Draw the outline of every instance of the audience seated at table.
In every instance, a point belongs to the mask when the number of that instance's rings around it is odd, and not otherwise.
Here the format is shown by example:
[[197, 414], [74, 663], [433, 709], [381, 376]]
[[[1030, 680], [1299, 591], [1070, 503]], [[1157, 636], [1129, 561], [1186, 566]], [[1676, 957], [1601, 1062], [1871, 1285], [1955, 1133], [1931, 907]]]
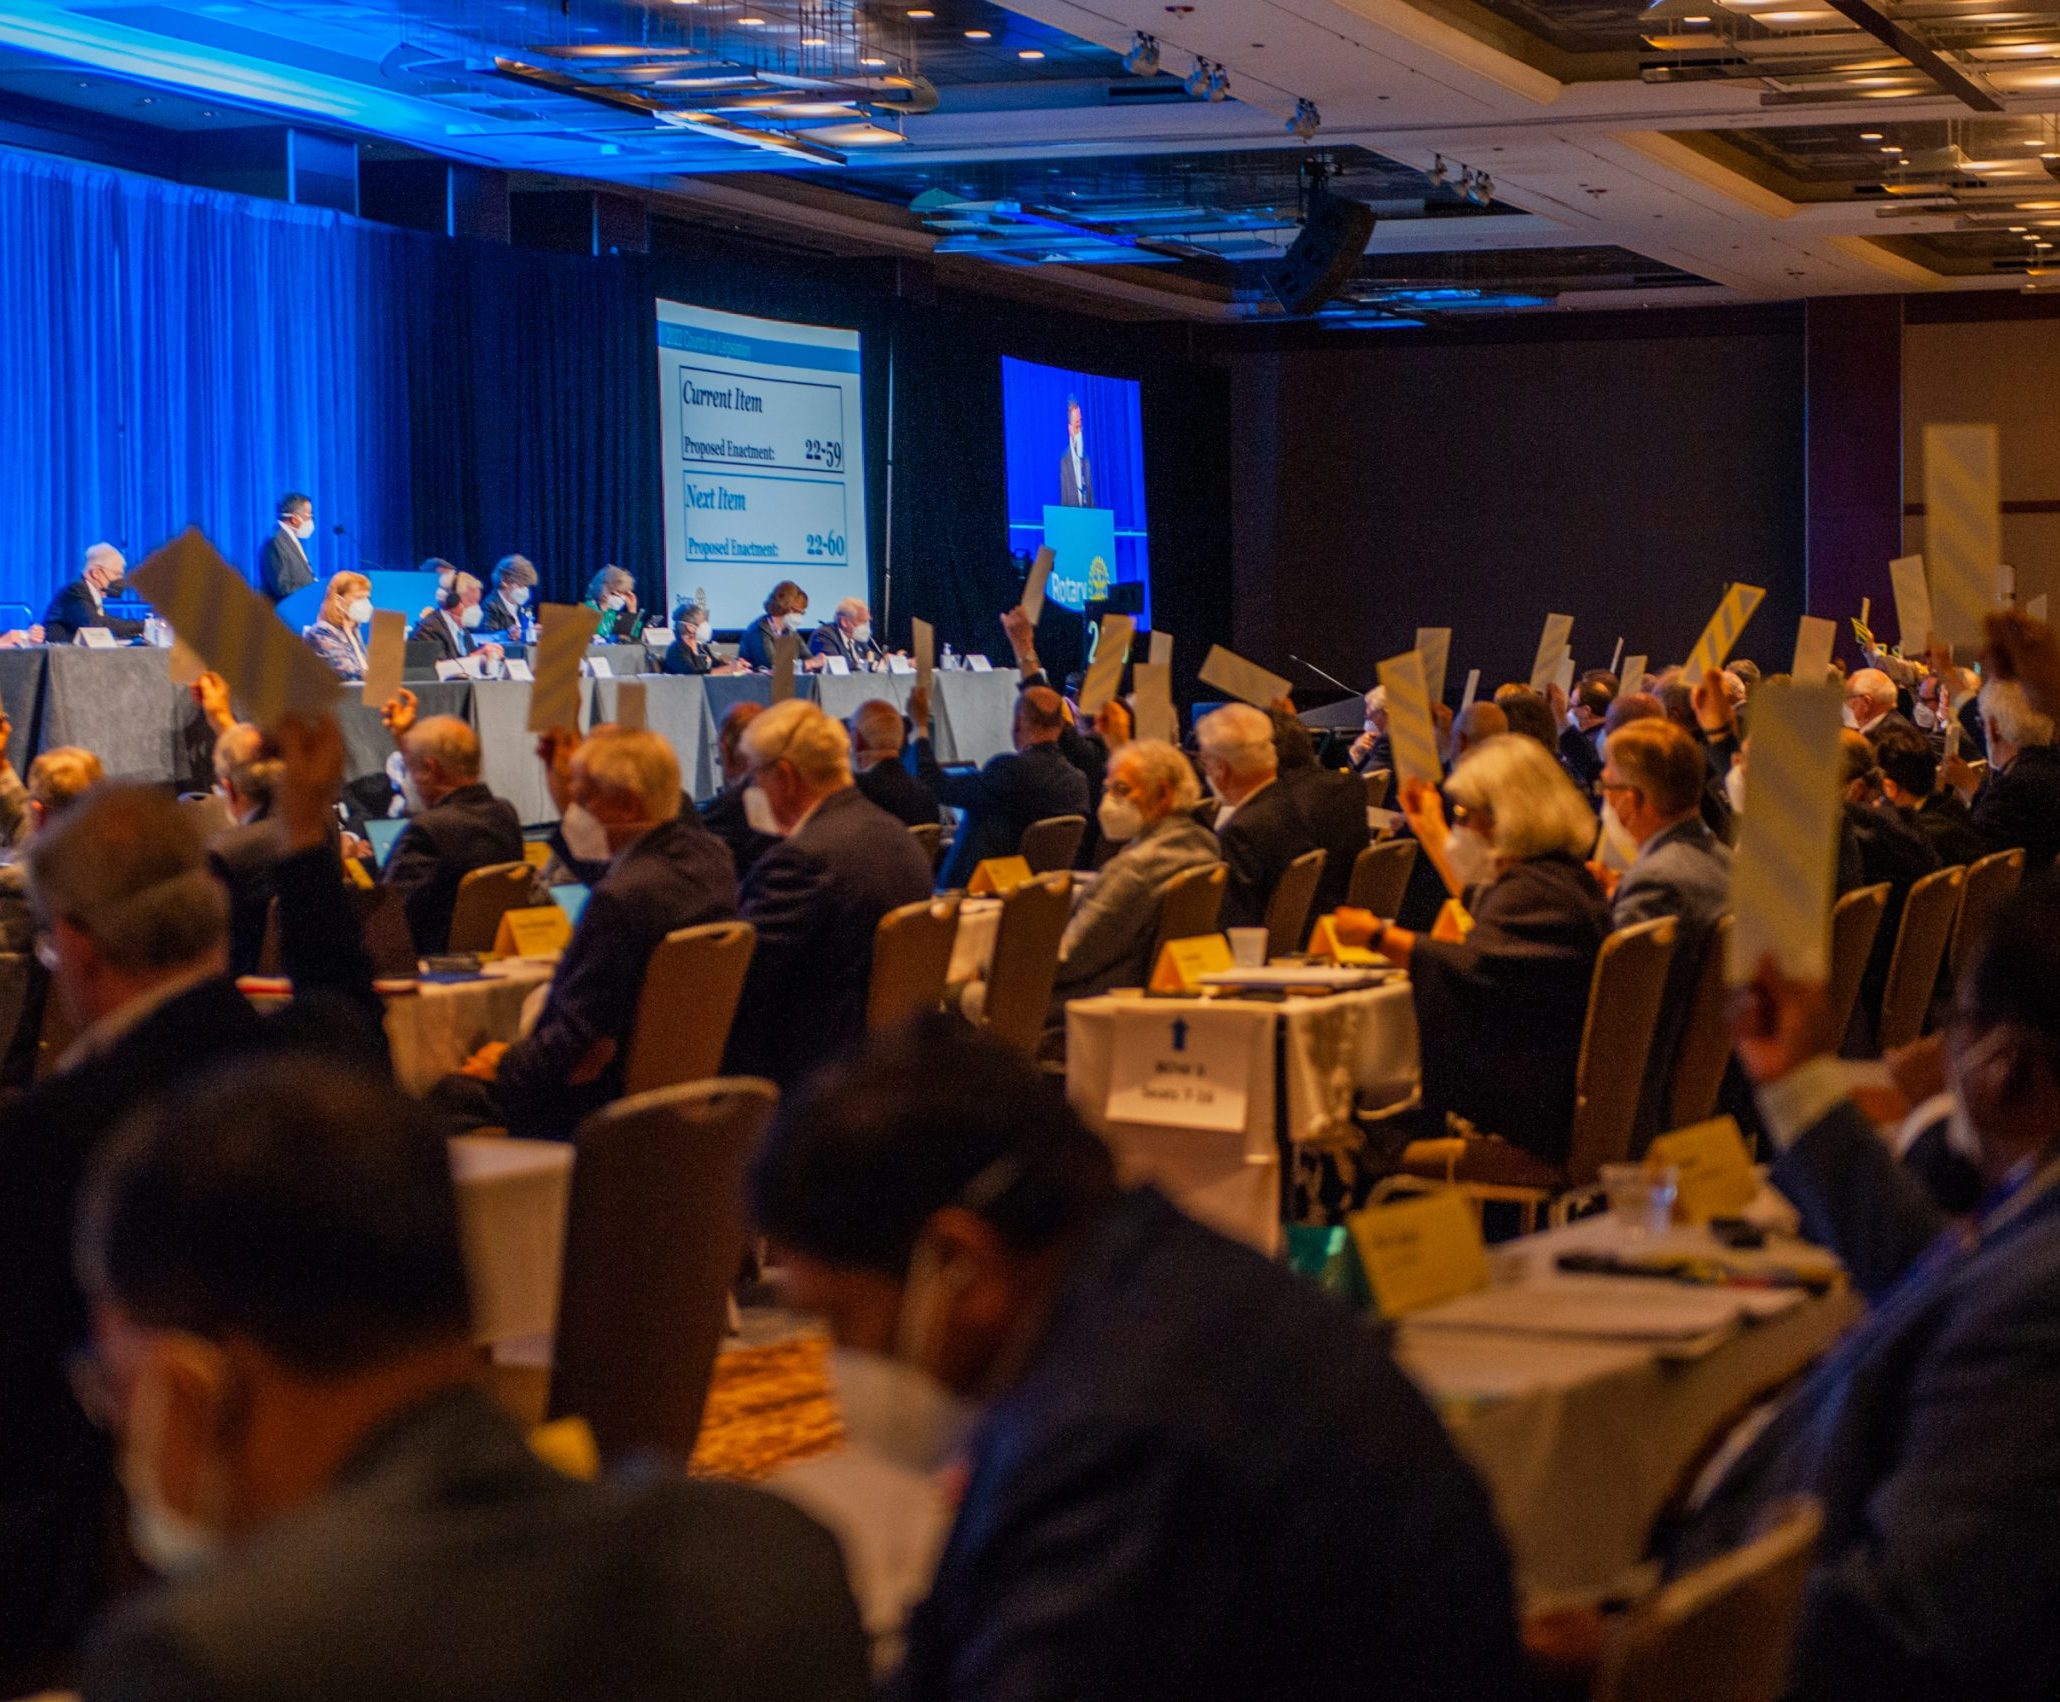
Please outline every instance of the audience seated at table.
[[903, 757], [907, 726], [901, 711], [884, 699], [873, 699], [860, 704], [851, 716], [852, 758], [858, 789], [871, 801], [908, 826], [937, 825], [941, 819], [938, 801], [927, 785], [910, 772]]
[[435, 605], [421, 614], [408, 636], [410, 642], [433, 644], [439, 648], [441, 661], [460, 661], [476, 653], [499, 656], [500, 646], [483, 638], [482, 582], [466, 572], [453, 572], [449, 585], [438, 588]]
[[1917, 728], [1889, 728], [1879, 730], [1868, 739], [1875, 749], [1882, 796], [1904, 823], [1929, 842], [1943, 866], [1968, 866], [1989, 852], [1988, 844], [1973, 827], [1967, 806], [1956, 793], [1939, 785], [1940, 758], [1930, 737]]
[[1611, 927], [1618, 929], [1669, 916], [1677, 920], [1676, 946], [1650, 1054], [1647, 1085], [1636, 1131], [1641, 1140], [1662, 1131], [1663, 1089], [1669, 1081], [1713, 929], [1730, 906], [1731, 849], [1712, 836], [1698, 814], [1706, 763], [1695, 742], [1663, 716], [1633, 720], [1605, 738], [1605, 762], [1598, 781], [1603, 798], [1637, 851], [1629, 869], [1620, 872], [1591, 861], [1589, 870], [1611, 902]]
[[31, 903], [46, 944], [55, 992], [78, 1035], [51, 1075], [0, 1112], [0, 1262], [0, 1693], [17, 1694], [59, 1680], [85, 1617], [107, 1591], [121, 1552], [112, 1458], [106, 1438], [82, 1413], [67, 1377], [67, 1362], [86, 1337], [86, 1311], [68, 1250], [83, 1175], [108, 1136], [142, 1100], [215, 1063], [280, 1048], [317, 1048], [385, 1068], [380, 1011], [330, 835], [344, 758], [336, 725], [290, 722], [277, 731], [282, 769], [274, 797], [287, 852], [273, 869], [281, 913], [282, 960], [296, 997], [278, 1013], [262, 1018], [226, 975], [228, 902], [211, 872], [195, 819], [159, 789], [103, 783], [37, 832], [28, 852]]
[[1222, 860], [1215, 836], [1192, 816], [1201, 799], [1200, 785], [1187, 758], [1173, 745], [1157, 740], [1130, 740], [1113, 753], [1098, 813], [1102, 837], [1115, 850], [1076, 907], [1061, 940], [1053, 1020], [1062, 1026], [1064, 1000], [1094, 995], [1116, 986], [1143, 987], [1150, 972], [1149, 954], [1159, 921], [1157, 895], [1165, 882], [1188, 868], [1212, 865]]
[[438, 1102], [461, 1124], [503, 1126], [516, 1136], [567, 1139], [584, 1116], [620, 1095], [645, 974], [652, 954], [670, 932], [735, 917], [736, 875], [725, 846], [682, 806], [680, 769], [671, 745], [657, 732], [601, 726], [583, 741], [565, 728], [543, 735], [538, 747], [567, 848], [582, 863], [605, 864], [607, 872], [593, 885], [532, 1032], [512, 1044], [491, 1041], [433, 1091]]
[[634, 578], [627, 570], [611, 565], [597, 571], [588, 583], [584, 606], [599, 611], [600, 619], [593, 638], [596, 643], [633, 643], [639, 638], [650, 617], [639, 605]]
[[[1310, 911], [1311, 920], [1344, 904], [1357, 856], [1371, 842], [1364, 780], [1318, 764], [1313, 739], [1286, 699], [1271, 711], [1278, 768], [1277, 784], [1292, 801], [1314, 847], [1325, 850], [1326, 858]], [[1248, 825], [1255, 823], [1265, 812], [1257, 809], [1247, 816]]]
[[1611, 925], [1610, 906], [1583, 862], [1596, 837], [1596, 820], [1551, 751], [1533, 739], [1510, 733], [1469, 751], [1445, 784], [1454, 819], [1448, 828], [1438, 793], [1418, 780], [1405, 786], [1402, 803], [1427, 857], [1449, 873], [1473, 921], [1464, 941], [1440, 940], [1347, 910], [1343, 930], [1408, 969], [1421, 1042], [1422, 1096], [1426, 1124], [1441, 1134], [1447, 1116], [1458, 1116], [1551, 1166], [1564, 1163], [1570, 1142], [1576, 1069], [1594, 962]]
[[483, 753], [476, 729], [455, 716], [433, 716], [417, 722], [404, 712], [398, 733], [408, 818], [380, 869], [380, 884], [399, 895], [418, 955], [438, 954], [446, 949], [459, 888], [465, 876], [478, 868], [524, 860], [524, 844], [520, 820], [513, 806], [493, 793], [479, 778]]
[[673, 640], [662, 656], [660, 672], [674, 676], [704, 676], [713, 673], [734, 671], [734, 665], [725, 663], [712, 649], [713, 627], [705, 608], [693, 603], [682, 603], [674, 612], [672, 622]]
[[715, 794], [697, 807], [700, 819], [729, 849], [739, 877], [745, 876], [760, 856], [778, 840], [762, 796], [752, 802], [748, 769], [743, 753], [742, 738], [751, 721], [765, 711], [765, 705], [750, 700], [733, 704], [724, 714], [718, 728], [717, 757], [721, 783]]
[[902, 823], [866, 798], [853, 781], [847, 730], [812, 702], [790, 698], [751, 720], [741, 735], [749, 786], [760, 795], [779, 838], [742, 879], [737, 912], [757, 929], [757, 942], [727, 1050], [727, 1073], [765, 1076], [786, 1087], [863, 1031], [875, 929], [888, 910], [925, 899], [931, 892], [931, 860]]
[[1377, 686], [1364, 694], [1361, 732], [1348, 747], [1347, 762], [1353, 772], [1362, 774], [1385, 768], [1393, 775], [1394, 761], [1388, 729], [1385, 688]]
[[722, 1697], [742, 1702], [860, 1702], [868, 1690], [865, 1644], [834, 1539], [791, 1506], [758, 1491], [648, 1468], [614, 1482], [568, 1479], [531, 1452], [519, 1427], [482, 1391], [446, 1143], [421, 1109], [373, 1077], [303, 1061], [213, 1072], [132, 1121], [95, 1165], [77, 1248], [94, 1311], [96, 1395], [121, 1444], [139, 1547], [167, 1577], [101, 1624], [82, 1664], [86, 1702], [412, 1699]]
[[[1220, 919], [1223, 926], [1262, 926], [1274, 891], [1293, 859], [1319, 847], [1327, 850], [1325, 878], [1340, 899], [1345, 885], [1328, 882], [1332, 865], [1342, 857], [1346, 884], [1357, 852], [1367, 843], [1364, 785], [1353, 779], [1315, 770], [1312, 757], [1306, 770], [1282, 775], [1274, 718], [1254, 706], [1231, 703], [1205, 716], [1196, 726], [1199, 768], [1221, 803], [1213, 825], [1228, 873]], [[1324, 786], [1326, 780], [1351, 789], [1349, 823], [1339, 794]], [[1320, 895], [1315, 909], [1330, 908]]]
[[1989, 769], [1976, 785], [1966, 763], [1948, 764], [1948, 777], [1970, 802], [1971, 823], [1992, 851], [2020, 847], [2025, 850], [2027, 873], [2051, 867], [2060, 851], [2060, 745], [2055, 745], [2055, 706], [2035, 706], [2018, 680], [1992, 677], [1981, 688], [1979, 701], [1988, 754]]
[[272, 811], [281, 764], [261, 729], [244, 722], [225, 729], [216, 740], [213, 760], [217, 794], [227, 812], [228, 826], [209, 837], [207, 848], [211, 868], [229, 895], [229, 972], [237, 977], [257, 972], [275, 888], [271, 874], [285, 847]]
[[1701, 1562], [1744, 1541], [1761, 1513], [1785, 1495], [1809, 1492], [1825, 1502], [1825, 1527], [1806, 1596], [1789, 1694], [1800, 1702], [1858, 1697], [1893, 1702], [1959, 1697], [2008, 1702], [2050, 1696], [2060, 1664], [2060, 1062], [2060, 888], [2050, 878], [2031, 881], [1998, 915], [1962, 980], [1946, 1038], [1948, 1068], [1988, 1191], [1972, 1223], [1951, 1221], [1930, 1201], [1847, 1097], [1822, 987], [1793, 984], [1767, 964], [1739, 1017], [1738, 1051], [1779, 1154], [1771, 1180], [1801, 1210], [1805, 1233], [1834, 1250], [1874, 1308], [1845, 1341], [1802, 1379], [1745, 1445], [1671, 1547], [1676, 1567]]
[[890, 1694], [909, 1702], [1095, 1696], [1134, 1702], [1375, 1696], [1499, 1702], [1522, 1694], [1507, 1556], [1485, 1493], [1377, 1332], [1273, 1263], [1184, 1217], [1152, 1188], [1119, 1188], [1110, 1155], [1052, 1084], [1005, 1046], [935, 1017], [811, 1081], [785, 1103], [753, 1166], [752, 1197], [789, 1305], [828, 1321], [848, 1436], [918, 1470], [955, 1466], [959, 1510], [929, 1592], [907, 1627], [905, 1664]]
[[[798, 637], [809, 603], [807, 593], [794, 581], [784, 580], [774, 586], [764, 600], [764, 613], [745, 628], [740, 638], [738, 658], [756, 671], [771, 670], [776, 640], [784, 634], [792, 633]], [[797, 652], [797, 668], [820, 669], [820, 659]]]
[[499, 561], [494, 570], [492, 592], [483, 602], [480, 631], [513, 641], [523, 639], [525, 614], [533, 620], [539, 576], [532, 562], [521, 554], [510, 554]]
[[367, 666], [367, 649], [359, 629], [372, 619], [371, 583], [365, 575], [348, 570], [331, 575], [317, 621], [303, 629], [303, 639], [346, 682], [362, 682]]
[[1087, 778], [1061, 751], [1058, 744], [1067, 724], [1065, 702], [1049, 686], [1033, 685], [1019, 691], [1012, 723], [1013, 750], [996, 755], [973, 774], [948, 774], [936, 760], [928, 732], [931, 708], [930, 696], [919, 688], [910, 694], [909, 715], [917, 730], [913, 745], [914, 772], [941, 803], [963, 812], [952, 848], [938, 878], [943, 888], [964, 888], [980, 861], [1018, 854], [1024, 831], [1037, 820], [1066, 815], [1088, 816], [1094, 805]]
[[1836, 887], [1839, 896], [1858, 887], [1884, 883], [1889, 887], [1885, 908], [1872, 943], [1853, 1015], [1852, 1045], [1862, 1052], [1869, 1046], [1910, 887], [1942, 865], [1932, 841], [1906, 822], [1882, 795], [1874, 749], [1864, 735], [1847, 728], [1840, 733], [1842, 816]]
[[46, 639], [51, 644], [71, 644], [80, 630], [103, 627], [119, 640], [135, 638], [143, 632], [143, 622], [106, 615], [104, 602], [122, 589], [126, 564], [123, 555], [113, 544], [99, 543], [86, 550], [81, 576], [62, 587], [53, 598], [40, 622]]
[[874, 635], [870, 613], [863, 600], [847, 597], [839, 602], [831, 620], [818, 626], [810, 636], [808, 648], [811, 656], [842, 660], [853, 673], [873, 671], [884, 666], [885, 651]]

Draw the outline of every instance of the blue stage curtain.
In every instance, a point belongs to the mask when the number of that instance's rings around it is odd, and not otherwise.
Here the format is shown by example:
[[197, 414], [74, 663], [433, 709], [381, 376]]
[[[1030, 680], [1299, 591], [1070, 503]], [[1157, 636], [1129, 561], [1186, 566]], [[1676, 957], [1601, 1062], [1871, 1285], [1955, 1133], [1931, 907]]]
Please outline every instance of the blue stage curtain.
[[190, 523], [202, 527], [228, 559], [250, 573], [282, 492], [305, 490], [316, 504], [318, 532], [310, 552], [320, 573], [355, 564], [359, 549], [329, 530], [341, 521], [374, 560], [406, 561], [413, 545], [406, 349], [392, 318], [397, 291], [428, 240], [327, 212], [199, 190], [67, 161], [0, 150], [0, 604], [24, 603], [38, 616], [53, 590], [77, 573], [85, 547], [106, 538], [136, 560]]

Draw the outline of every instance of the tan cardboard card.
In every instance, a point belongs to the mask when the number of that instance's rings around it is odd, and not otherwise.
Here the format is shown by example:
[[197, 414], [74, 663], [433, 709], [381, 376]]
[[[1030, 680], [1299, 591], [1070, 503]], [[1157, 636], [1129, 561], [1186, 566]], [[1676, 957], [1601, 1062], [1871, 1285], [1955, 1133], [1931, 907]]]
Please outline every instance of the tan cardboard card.
[[1264, 669], [1217, 644], [1210, 649], [1198, 677], [1204, 683], [1215, 687], [1233, 698], [1269, 710], [1275, 700], [1291, 695], [1292, 681]]
[[1149, 649], [1147, 661], [1150, 665], [1170, 667], [1174, 644], [1174, 635], [1164, 630], [1154, 629], [1149, 634]]
[[1925, 559], [1921, 554], [1892, 560], [1889, 564], [1898, 620], [1898, 645], [1906, 656], [1921, 656], [1927, 648], [1934, 625], [1931, 595], [1926, 573]]
[[1443, 700], [1451, 636], [1451, 628], [1421, 628], [1416, 629], [1415, 650], [1422, 657], [1426, 690], [1430, 703], [1435, 704]]
[[599, 624], [600, 611], [583, 605], [544, 605], [538, 612], [538, 641], [532, 653], [533, 681], [527, 727], [532, 732], [579, 727], [583, 660]]
[[647, 725], [647, 701], [645, 684], [638, 680], [621, 680], [615, 686], [614, 723], [621, 730], [641, 730]]
[[1843, 694], [1837, 686], [1776, 683], [1764, 684], [1753, 698], [1752, 735], [1741, 828], [1732, 868], [1732, 905], [1736, 917], [1726, 973], [1733, 986], [1751, 980], [1766, 955], [1791, 979], [1821, 983], [1828, 977], [1832, 905], [1842, 818], [1839, 735]]
[[1025, 581], [1021, 607], [1033, 630], [1040, 619], [1046, 602], [1048, 585], [1056, 555], [1050, 546], [1042, 546], [1037, 552], [1030, 572]]
[[916, 667], [916, 689], [927, 694], [932, 690], [936, 649], [934, 624], [916, 618], [912, 623], [912, 652]]
[[1378, 664], [1379, 681], [1385, 691], [1389, 734], [1398, 779], [1417, 778], [1435, 787], [1443, 778], [1434, 723], [1424, 679], [1421, 655], [1413, 650]]
[[1940, 642], [1974, 649], [1984, 642], [1984, 617], [1999, 603], [2000, 525], [1998, 433], [1994, 425], [1926, 425], [1923, 432], [1926, 560], [1929, 571], [1933, 631]]
[[1570, 650], [1570, 639], [1573, 616], [1554, 613], [1547, 616], [1535, 656], [1529, 682], [1533, 690], [1543, 695], [1556, 678], [1561, 654]]
[[1083, 679], [1078, 705], [1082, 717], [1091, 720], [1116, 693], [1134, 634], [1135, 622], [1130, 616], [1107, 615], [1102, 620], [1094, 658]]
[[1140, 663], [1133, 666], [1135, 734], [1139, 738], [1177, 742], [1178, 728], [1171, 693], [1170, 665], [1162, 663]]
[[375, 610], [370, 623], [371, 635], [362, 690], [363, 702], [377, 710], [398, 694], [403, 680], [407, 623], [405, 613], [393, 610]]
[[774, 641], [772, 656], [771, 699], [775, 703], [792, 698], [795, 694], [795, 685], [800, 646], [799, 635], [791, 630], [777, 635]]
[[1793, 679], [1800, 684], [1817, 684], [1826, 681], [1837, 634], [1835, 621], [1803, 615], [1800, 619], [1790, 672]]

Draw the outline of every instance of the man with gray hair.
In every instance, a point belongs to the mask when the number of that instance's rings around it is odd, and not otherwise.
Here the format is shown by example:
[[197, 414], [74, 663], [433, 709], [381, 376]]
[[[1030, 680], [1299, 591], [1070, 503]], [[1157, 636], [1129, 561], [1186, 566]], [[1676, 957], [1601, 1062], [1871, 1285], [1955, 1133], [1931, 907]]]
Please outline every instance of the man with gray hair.
[[144, 623], [105, 615], [104, 601], [121, 586], [126, 566], [122, 553], [110, 543], [95, 543], [85, 553], [82, 575], [62, 588], [47, 608], [42, 623], [47, 641], [53, 644], [71, 643], [82, 628], [105, 628], [121, 640], [140, 636]]
[[340, 790], [344, 747], [334, 722], [286, 724], [277, 736], [280, 769], [275, 800], [286, 851], [275, 867], [284, 963], [297, 995], [281, 1012], [262, 1018], [225, 973], [227, 909], [192, 816], [157, 788], [112, 784], [95, 787], [37, 834], [28, 854], [30, 895], [41, 957], [76, 1036], [53, 1073], [0, 1114], [0, 1245], [8, 1262], [0, 1290], [0, 1692], [33, 1688], [69, 1650], [109, 1584], [106, 1558], [121, 1551], [107, 1516], [118, 1504], [108, 1443], [82, 1413], [67, 1377], [67, 1361], [86, 1336], [86, 1311], [67, 1252], [82, 1175], [112, 1131], [149, 1095], [222, 1060], [270, 1048], [315, 1047], [385, 1069], [380, 1011], [332, 842], [333, 806]]
[[1968, 772], [1964, 762], [1951, 769], [1964, 796], [1971, 796], [1971, 824], [1993, 850], [2023, 847], [2028, 874], [2051, 866], [2060, 850], [2060, 746], [2055, 746], [2055, 718], [2036, 710], [2020, 681], [1992, 678], [1981, 687], [1979, 702], [1989, 755], [1989, 771], [1977, 788], [1964, 783]]
[[418, 955], [446, 950], [459, 888], [466, 874], [483, 867], [523, 860], [524, 848], [520, 820], [512, 805], [495, 795], [480, 781], [481, 747], [476, 730], [456, 716], [434, 716], [413, 724], [399, 738], [403, 767], [402, 787], [410, 818], [393, 845], [381, 871], [380, 884], [399, 894]]
[[874, 636], [869, 610], [861, 599], [848, 597], [839, 602], [832, 620], [817, 627], [808, 641], [811, 656], [841, 659], [852, 673], [878, 671], [884, 664], [884, 651]]
[[494, 570], [492, 594], [482, 603], [481, 632], [503, 635], [512, 641], [523, 640], [525, 614], [534, 615], [532, 606], [539, 578], [537, 570], [528, 558], [520, 554], [511, 554], [501, 559]]
[[728, 1047], [727, 1073], [765, 1075], [786, 1087], [863, 1032], [875, 929], [887, 911], [930, 897], [930, 862], [903, 824], [867, 799], [854, 784], [846, 729], [814, 704], [790, 698], [751, 720], [741, 736], [747, 790], [762, 801], [749, 809], [778, 838], [745, 875], [738, 913], [757, 929], [757, 943]]
[[[1847, 727], [1871, 739], [1877, 731], [1892, 725], [1914, 727], [1897, 709], [1898, 687], [1888, 674], [1878, 668], [1863, 668], [1851, 675], [1846, 684], [1846, 697], [1843, 715]], [[1743, 700], [1743, 681], [1734, 703]]]
[[1265, 712], [1246, 704], [1229, 704], [1204, 717], [1197, 725], [1198, 767], [1221, 803], [1214, 823], [1228, 875], [1221, 917], [1224, 926], [1263, 926], [1273, 893], [1291, 861], [1319, 844], [1293, 787], [1280, 778], [1273, 721]]

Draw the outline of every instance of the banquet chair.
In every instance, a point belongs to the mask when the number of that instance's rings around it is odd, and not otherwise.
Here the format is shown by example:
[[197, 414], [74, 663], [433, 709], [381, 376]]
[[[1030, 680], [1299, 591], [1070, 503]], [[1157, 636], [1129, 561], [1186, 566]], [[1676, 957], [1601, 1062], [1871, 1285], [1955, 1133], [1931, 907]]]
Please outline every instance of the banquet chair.
[[1269, 957], [1280, 957], [1300, 950], [1306, 936], [1310, 909], [1321, 880], [1327, 854], [1321, 847], [1295, 857], [1283, 873], [1270, 899], [1265, 920], [1268, 936], [1267, 949]]
[[933, 874], [937, 866], [941, 852], [941, 823], [924, 823], [909, 826], [908, 831], [928, 858]]
[[652, 1449], [684, 1466], [698, 1435], [713, 1363], [727, 1322], [730, 1288], [747, 1242], [742, 1197], [743, 1167], [778, 1103], [773, 1084], [750, 1078], [724, 1078], [662, 1088], [616, 1101], [583, 1120], [576, 1134], [556, 1332], [550, 1355], [548, 1416], [584, 1418], [607, 1460]]
[[1056, 980], [1059, 947], [1070, 913], [1071, 874], [1062, 870], [1034, 877], [1002, 897], [984, 1003], [983, 1020], [989, 1032], [1033, 1059], [1037, 1056]]
[[1418, 842], [1413, 838], [1396, 838], [1372, 843], [1356, 855], [1348, 891], [1347, 905], [1371, 911], [1377, 918], [1392, 921], [1398, 912], [1409, 883], [1418, 852]]
[[1156, 963], [1166, 943], [1171, 940], [1196, 937], [1217, 932], [1222, 900], [1227, 881], [1227, 869], [1220, 863], [1186, 869], [1170, 877], [1158, 890], [1159, 917], [1151, 950], [1147, 958], [1147, 970]]
[[1596, 1184], [1602, 1165], [1626, 1160], [1631, 1148], [1646, 1069], [1678, 935], [1677, 918], [1663, 917], [1611, 932], [1604, 941], [1595, 962], [1575, 1075], [1575, 1102], [1566, 1164], [1556, 1166], [1495, 1134], [1464, 1127], [1463, 1133], [1411, 1142], [1401, 1155], [1404, 1172], [1461, 1186], [1478, 1203], [1503, 1200], [1519, 1206], [1524, 1234], [1535, 1228], [1539, 1206], [1559, 1203]]
[[1823, 1524], [1819, 1503], [1800, 1496], [1771, 1510], [1775, 1516], [1761, 1536], [1669, 1582], [1633, 1609], [1606, 1647], [1592, 1694], [1595, 1702], [1774, 1702], [1786, 1693], [1792, 1651], [1802, 1613], [1805, 1589]]
[[2025, 851], [2015, 847], [1983, 857], [1967, 868], [1949, 952], [1949, 977], [1957, 984], [1972, 946], [1978, 942], [1999, 908], [2020, 886], [2025, 869]]
[[1386, 807], [1392, 780], [1392, 770], [1387, 768], [1376, 768], [1365, 773], [1363, 777], [1366, 789], [1366, 803], [1369, 808], [1381, 809]]
[[1037, 820], [1025, 829], [1020, 842], [1020, 852], [1035, 875], [1071, 868], [1086, 829], [1086, 817], [1078, 815], [1063, 815]]
[[502, 916], [508, 911], [530, 905], [534, 895], [534, 876], [526, 860], [484, 866], [467, 872], [460, 881], [453, 912], [447, 947], [448, 951], [483, 953], [493, 951]]
[[1838, 899], [1833, 909], [1831, 949], [1827, 987], [1827, 1014], [1832, 1033], [1842, 1036], [1848, 1032], [1874, 940], [1882, 921], [1890, 891], [1888, 882], [1852, 890]]
[[1733, 1049], [1725, 966], [1735, 919], [1728, 911], [1719, 917], [1709, 936], [1694, 985], [1667, 1086], [1663, 1126], [1670, 1131], [1709, 1119], [1715, 1112], [1725, 1070]]
[[628, 1096], [714, 1077], [719, 1069], [755, 945], [757, 931], [748, 923], [731, 921], [680, 929], [669, 933], [653, 953], [646, 970], [626, 1062], [624, 1094]]
[[918, 1015], [939, 1009], [944, 997], [958, 921], [959, 901], [956, 896], [914, 902], [889, 911], [876, 926], [869, 982], [866, 1024], [868, 1032], [876, 1034], [898, 1028]]
[[1955, 866], [1935, 871], [1914, 883], [1907, 895], [1884, 988], [1876, 1028], [1876, 1047], [1882, 1054], [1918, 1039], [1937, 987], [1939, 972], [1958, 912], [1966, 868]]

